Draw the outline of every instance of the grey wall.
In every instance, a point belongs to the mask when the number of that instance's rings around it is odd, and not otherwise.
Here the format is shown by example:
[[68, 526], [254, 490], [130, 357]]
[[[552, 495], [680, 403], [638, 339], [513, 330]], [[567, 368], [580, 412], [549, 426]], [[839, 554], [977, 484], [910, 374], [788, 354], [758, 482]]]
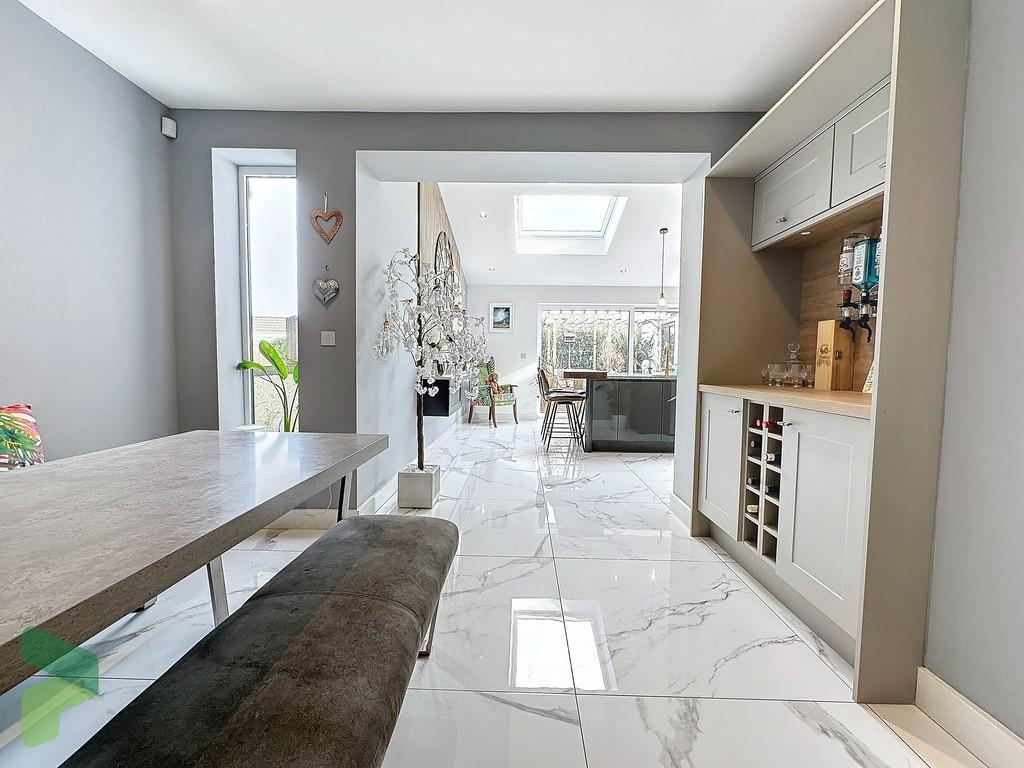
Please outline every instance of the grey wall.
[[[179, 416], [182, 430], [217, 426], [217, 388], [211, 373], [216, 362], [211, 174], [211, 147], [294, 148], [297, 152], [299, 292], [299, 339], [302, 368], [303, 429], [317, 431], [350, 431], [356, 426], [356, 324], [368, 320], [357, 317], [355, 298], [355, 191], [357, 150], [475, 150], [707, 152], [718, 158], [755, 122], [756, 114], [423, 114], [287, 113], [180, 110], [175, 113], [180, 128], [172, 159], [173, 235], [175, 258], [174, 289], [177, 336]], [[321, 205], [324, 191], [345, 217], [344, 227], [329, 247], [307, 226], [309, 211]], [[339, 297], [325, 310], [306, 288], [322, 274], [326, 263], [342, 285]], [[337, 346], [329, 349], [318, 346], [320, 329], [337, 330]]]
[[158, 133], [165, 108], [14, 0], [0, 0], [0, 283], [3, 287], [0, 317], [0, 403], [27, 402], [35, 406], [48, 458], [57, 458], [172, 433], [177, 426], [171, 267], [169, 170], [170, 142]]
[[1024, 120], [1024, 51], [1019, 44], [1019, 30], [1024, 28], [1024, 6], [1017, 0], [991, 0], [973, 3], [970, 60], [960, 196], [960, 211], [930, 607], [925, 666], [1023, 737], [1024, 728], [1024, 666], [1021, 662], [1024, 615], [1020, 546], [1024, 538], [1024, 497], [1020, 468], [1019, 401], [1024, 380], [1024, 361], [1019, 340], [1024, 319], [1020, 290], [1024, 282], [1024, 192], [1020, 177], [1024, 156], [1018, 133]]

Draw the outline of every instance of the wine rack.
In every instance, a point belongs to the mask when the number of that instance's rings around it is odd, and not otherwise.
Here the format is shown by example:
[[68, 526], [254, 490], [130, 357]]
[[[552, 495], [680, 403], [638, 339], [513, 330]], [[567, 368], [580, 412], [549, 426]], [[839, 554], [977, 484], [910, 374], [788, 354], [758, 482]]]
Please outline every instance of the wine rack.
[[774, 564], [778, 546], [778, 525], [780, 501], [779, 494], [782, 482], [782, 423], [784, 419], [783, 408], [765, 403], [747, 401], [745, 446], [744, 485], [741, 534], [742, 540], [768, 562]]

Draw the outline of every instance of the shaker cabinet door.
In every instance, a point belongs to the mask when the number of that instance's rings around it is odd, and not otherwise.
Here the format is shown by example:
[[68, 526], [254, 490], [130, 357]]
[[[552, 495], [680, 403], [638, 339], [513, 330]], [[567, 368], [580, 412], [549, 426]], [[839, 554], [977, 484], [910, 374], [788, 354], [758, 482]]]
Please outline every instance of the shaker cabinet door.
[[886, 174], [887, 138], [890, 87], [887, 85], [836, 123], [831, 205], [836, 206], [866, 191], [884, 183]]
[[752, 243], [756, 245], [828, 209], [830, 205], [834, 128], [832, 126], [754, 184], [754, 218], [752, 226]]
[[733, 538], [739, 539], [741, 477], [743, 456], [744, 423], [742, 417], [743, 399], [705, 393], [701, 397], [699, 484], [698, 510]]
[[783, 433], [781, 497], [778, 526], [779, 534], [776, 573], [852, 636], [856, 634], [863, 578], [862, 574], [866, 531], [867, 483], [869, 457], [870, 421], [786, 407]]

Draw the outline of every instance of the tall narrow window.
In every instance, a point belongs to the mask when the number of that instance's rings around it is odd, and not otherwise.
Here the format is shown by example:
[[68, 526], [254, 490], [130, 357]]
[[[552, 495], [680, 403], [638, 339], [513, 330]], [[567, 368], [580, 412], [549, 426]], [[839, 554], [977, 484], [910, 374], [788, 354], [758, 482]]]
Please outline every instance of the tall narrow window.
[[[297, 316], [296, 182], [294, 168], [264, 168], [240, 167], [239, 174], [241, 237], [242, 312], [243, 346], [251, 360], [266, 363], [259, 350], [260, 341], [268, 341], [290, 366], [298, 363]], [[273, 430], [281, 430], [284, 413], [275, 387], [259, 377], [247, 376], [245, 380], [245, 406], [249, 422]], [[296, 384], [289, 380], [284, 383], [290, 398], [294, 395]]]

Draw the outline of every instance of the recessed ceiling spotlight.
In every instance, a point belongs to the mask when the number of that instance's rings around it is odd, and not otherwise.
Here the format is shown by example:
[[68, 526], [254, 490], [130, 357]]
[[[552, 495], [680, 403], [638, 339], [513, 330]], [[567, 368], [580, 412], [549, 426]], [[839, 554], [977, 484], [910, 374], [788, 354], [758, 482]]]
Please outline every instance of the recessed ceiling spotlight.
[[495, 267], [491, 266], [492, 267], [488, 267], [488, 270], [489, 272], [493, 272], [497, 269]]
[[482, 220], [486, 220], [488, 217], [488, 212], [483, 210], [478, 213], [479, 218]]
[[626, 273], [627, 271], [627, 269], [626, 268], [622, 268], [621, 270], [620, 268], [620, 273]]
[[809, 230], [804, 230], [806, 231], [801, 231], [800, 234], [802, 236], [809, 236], [813, 233]]

